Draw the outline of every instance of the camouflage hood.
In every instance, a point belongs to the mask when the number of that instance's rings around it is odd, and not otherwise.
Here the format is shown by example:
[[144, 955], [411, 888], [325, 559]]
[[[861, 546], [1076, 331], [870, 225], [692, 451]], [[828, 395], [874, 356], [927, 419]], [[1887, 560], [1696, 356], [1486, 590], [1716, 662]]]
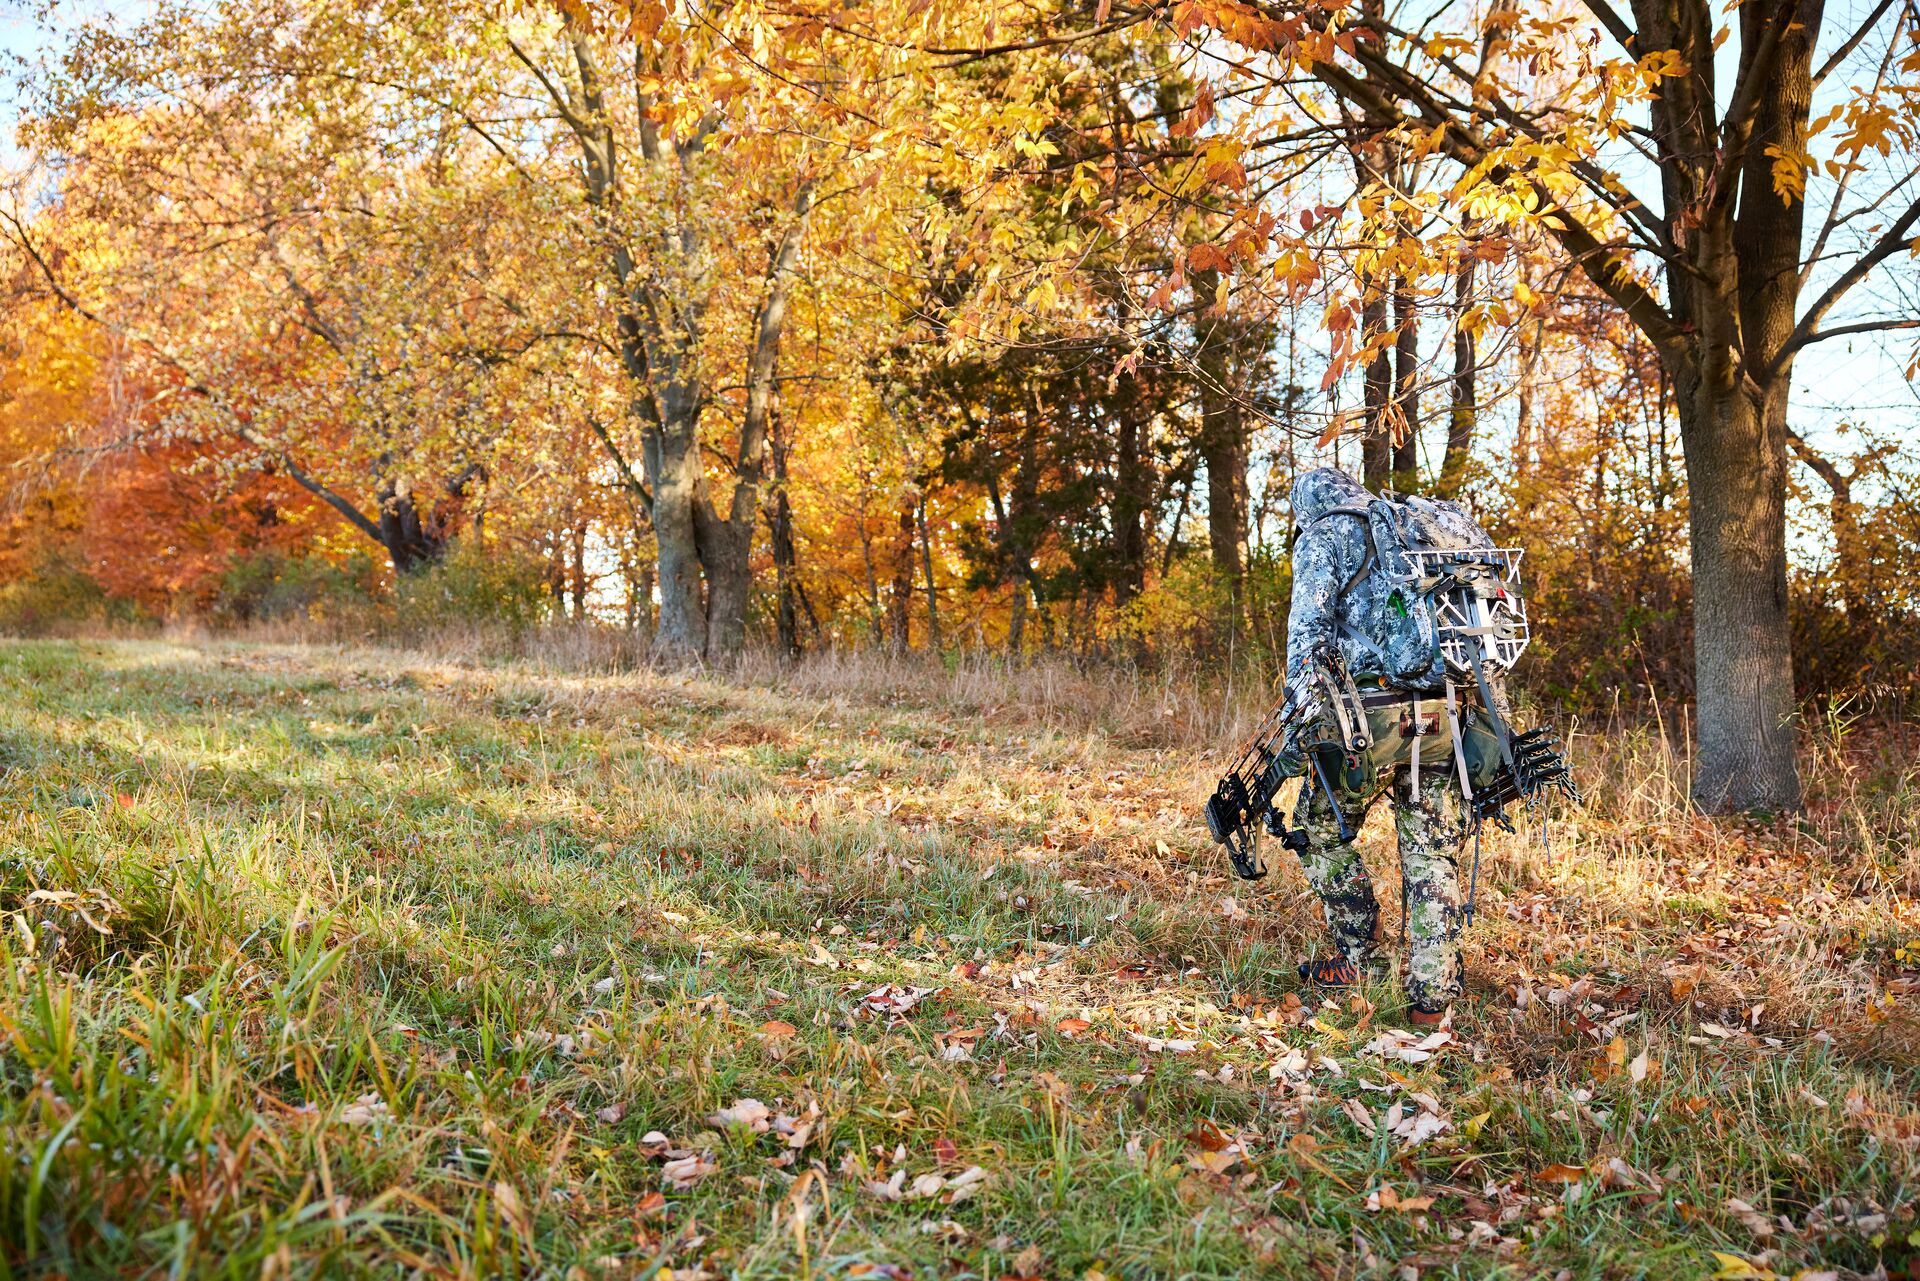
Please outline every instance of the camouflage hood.
[[1365, 506], [1372, 498], [1371, 494], [1344, 472], [1333, 468], [1318, 468], [1297, 476], [1291, 491], [1292, 516], [1296, 529], [1304, 529], [1332, 509], [1342, 506]]

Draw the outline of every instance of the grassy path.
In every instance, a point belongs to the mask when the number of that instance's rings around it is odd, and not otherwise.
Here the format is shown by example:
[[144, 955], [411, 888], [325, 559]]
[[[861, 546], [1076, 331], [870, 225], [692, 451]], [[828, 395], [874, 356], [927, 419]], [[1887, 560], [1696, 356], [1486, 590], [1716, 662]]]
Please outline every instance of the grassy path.
[[[1619, 740], [1591, 746], [1593, 810], [1555, 824], [1554, 855], [1522, 836], [1493, 844], [1471, 947], [1472, 991], [1449, 1035], [1415, 1043], [1390, 983], [1339, 1006], [1303, 1003], [1289, 973], [1317, 927], [1294, 868], [1252, 886], [1227, 881], [1193, 814], [1215, 767], [1204, 755], [939, 696], [939, 687], [809, 693], [646, 674], [599, 677], [372, 651], [134, 643], [0, 643], [0, 1257], [10, 1275], [215, 1275], [1241, 1277], [1864, 1274], [1920, 1256], [1914, 1001], [1920, 961], [1914, 778], [1832, 755], [1814, 817], [1798, 827], [1710, 828], [1678, 810], [1664, 756]], [[1391, 830], [1377, 818], [1363, 837], [1379, 870]]]

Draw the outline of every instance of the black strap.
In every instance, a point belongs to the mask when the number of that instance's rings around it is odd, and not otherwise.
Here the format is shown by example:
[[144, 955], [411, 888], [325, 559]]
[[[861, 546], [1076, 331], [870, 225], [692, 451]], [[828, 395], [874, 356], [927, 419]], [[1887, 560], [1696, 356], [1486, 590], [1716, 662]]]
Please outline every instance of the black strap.
[[1476, 636], [1466, 637], [1468, 654], [1477, 685], [1488, 716], [1492, 723], [1503, 760], [1510, 771], [1514, 766], [1511, 732], [1501, 708], [1495, 699], [1494, 692], [1485, 672], [1481, 654], [1480, 638]]
[[1474, 852], [1469, 890], [1465, 907], [1465, 925], [1470, 928], [1473, 923], [1475, 916], [1478, 872], [1480, 867], [1482, 820], [1477, 816], [1473, 821], [1472, 832], [1474, 843]]
[[1311, 523], [1317, 525], [1329, 517], [1340, 515], [1354, 517], [1360, 521], [1365, 535], [1365, 549], [1360, 566], [1340, 590], [1343, 596], [1349, 594], [1369, 573], [1376, 558], [1376, 550], [1372, 534], [1368, 507], [1363, 505], [1345, 504], [1328, 509]]

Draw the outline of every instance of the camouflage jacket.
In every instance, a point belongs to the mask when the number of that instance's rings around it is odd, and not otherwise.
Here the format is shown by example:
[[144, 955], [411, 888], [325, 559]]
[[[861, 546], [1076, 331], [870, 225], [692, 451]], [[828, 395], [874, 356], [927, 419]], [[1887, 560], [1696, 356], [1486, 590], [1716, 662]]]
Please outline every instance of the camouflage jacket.
[[1389, 607], [1381, 575], [1370, 573], [1348, 591], [1342, 591], [1368, 561], [1371, 544], [1366, 520], [1344, 516], [1322, 519], [1336, 507], [1363, 509], [1375, 497], [1342, 471], [1321, 467], [1298, 476], [1291, 493], [1292, 516], [1298, 535], [1292, 554], [1292, 592], [1288, 631], [1287, 678], [1290, 686], [1302, 676], [1316, 652], [1337, 654], [1354, 678], [1380, 674], [1383, 668], [1374, 646], [1366, 639], [1375, 612]]

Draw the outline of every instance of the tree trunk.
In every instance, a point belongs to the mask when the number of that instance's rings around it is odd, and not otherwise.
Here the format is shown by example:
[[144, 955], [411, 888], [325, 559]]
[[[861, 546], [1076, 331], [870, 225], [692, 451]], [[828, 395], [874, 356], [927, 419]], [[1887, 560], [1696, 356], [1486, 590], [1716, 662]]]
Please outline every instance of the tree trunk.
[[[1811, 59], [1823, 9], [1820, 0], [1780, 0], [1788, 6], [1752, 4], [1740, 11], [1743, 53], [1763, 46], [1762, 30], [1788, 15], [1771, 70], [1758, 90], [1740, 169], [1738, 204], [1718, 189], [1697, 198], [1705, 211], [1687, 246], [1692, 262], [1668, 270], [1678, 318], [1692, 325], [1692, 360], [1672, 360], [1687, 471], [1695, 631], [1695, 678], [1699, 746], [1693, 789], [1695, 803], [1708, 812], [1797, 810], [1803, 802], [1795, 752], [1795, 712], [1786, 564], [1787, 417], [1792, 361], [1775, 358], [1796, 326], [1805, 204], [1774, 192], [1768, 147], [1796, 153], [1805, 147], [1811, 101]], [[1664, 151], [1691, 145], [1690, 99], [1712, 103], [1710, 23], [1699, 19], [1663, 27], [1655, 16], [1652, 33], [1671, 36], [1684, 57], [1705, 60], [1692, 75], [1663, 84], [1654, 119]], [[1702, 188], [1706, 183], [1685, 167], [1677, 175]], [[1717, 163], [1711, 151], [1688, 165]], [[1686, 207], [1669, 190], [1669, 208]]]
[[798, 630], [797, 587], [797, 557], [793, 534], [793, 520], [787, 488], [787, 448], [779, 430], [780, 420], [777, 414], [773, 419], [770, 437], [774, 485], [769, 499], [767, 516], [776, 581], [776, 644], [781, 657], [790, 660], [798, 659], [802, 653]]
[[731, 662], [744, 650], [747, 610], [752, 587], [751, 550], [760, 507], [759, 486], [764, 471], [770, 422], [778, 410], [779, 386], [777, 371], [788, 299], [813, 200], [814, 182], [803, 182], [795, 195], [792, 217], [770, 250], [755, 317], [746, 378], [747, 393], [729, 512], [712, 535], [702, 537], [702, 550], [709, 581], [708, 659], [717, 662]]
[[[1197, 321], [1199, 344], [1196, 362], [1201, 371], [1200, 394], [1202, 417], [1199, 443], [1207, 471], [1209, 539], [1213, 566], [1228, 582], [1233, 593], [1234, 622], [1237, 627], [1244, 566], [1243, 550], [1247, 537], [1248, 487], [1248, 422], [1237, 396], [1238, 382], [1234, 368], [1235, 328], [1227, 318], [1202, 315]], [[1193, 282], [1197, 298], [1212, 298], [1218, 285], [1217, 271], [1195, 272]]]
[[1393, 300], [1396, 331], [1395, 357], [1396, 377], [1394, 428], [1396, 433], [1392, 453], [1392, 488], [1404, 493], [1416, 491], [1419, 485], [1418, 455], [1420, 422], [1418, 381], [1419, 375], [1418, 318], [1410, 282], [1402, 276], [1396, 280]]
[[929, 648], [937, 654], [941, 649], [942, 643], [926, 496], [922, 489], [917, 495], [916, 512], [926, 598]]
[[1705, 381], [1681, 392], [1680, 417], [1687, 462], [1695, 624], [1695, 670], [1699, 748], [1693, 791], [1696, 803], [1710, 812], [1798, 809], [1801, 798], [1795, 757], [1794, 694], [1789, 628], [1785, 544], [1785, 379], [1776, 392], [1758, 404], [1737, 386], [1715, 387]]
[[890, 648], [895, 655], [905, 655], [910, 648], [910, 614], [913, 592], [913, 577], [916, 539], [915, 504], [911, 493], [903, 493], [897, 508], [897, 537], [888, 603]]
[[448, 543], [430, 521], [423, 521], [409, 481], [403, 478], [391, 482], [381, 491], [378, 525], [380, 541], [387, 550], [396, 574], [410, 574], [439, 561], [447, 550]]
[[585, 546], [588, 527], [583, 520], [571, 529], [570, 566], [573, 611], [572, 618], [575, 623], [584, 622], [587, 616], [587, 599], [589, 587], [585, 565]]
[[1145, 453], [1146, 432], [1132, 403], [1122, 405], [1116, 445], [1117, 457], [1113, 502], [1116, 569], [1114, 587], [1116, 604], [1124, 606], [1144, 591], [1148, 545], [1147, 515], [1151, 499], [1151, 473]]
[[1244, 574], [1243, 551], [1247, 534], [1247, 444], [1242, 416], [1225, 408], [1209, 414], [1203, 453], [1208, 476], [1208, 531], [1213, 564], [1237, 594]]
[[654, 605], [656, 581], [655, 567], [651, 563], [640, 570], [636, 590], [636, 620], [644, 625], [651, 634], [658, 625]]
[[1536, 393], [1535, 383], [1538, 359], [1542, 345], [1541, 324], [1528, 319], [1521, 324], [1515, 339], [1515, 419], [1516, 423], [1513, 468], [1516, 477], [1524, 477], [1531, 469], [1532, 442]]
[[1455, 280], [1455, 313], [1454, 358], [1446, 447], [1437, 492], [1444, 498], [1457, 499], [1464, 483], [1477, 416], [1476, 395], [1476, 351], [1474, 339], [1464, 323], [1472, 299], [1476, 261], [1471, 252], [1463, 252]]
[[[1363, 374], [1363, 403], [1365, 423], [1362, 441], [1362, 485], [1375, 493], [1389, 485], [1391, 466], [1391, 430], [1388, 420], [1393, 378], [1390, 356], [1383, 348], [1368, 361]], [[1370, 287], [1362, 308], [1362, 341], [1370, 343], [1385, 332], [1387, 318], [1387, 300], [1384, 294]]]
[[701, 580], [701, 559], [696, 526], [696, 500], [702, 487], [698, 455], [684, 430], [659, 430], [647, 444], [646, 454], [653, 495], [652, 522], [656, 537], [659, 604], [659, 617], [652, 647], [655, 657], [674, 664], [698, 661], [707, 650], [707, 615]]
[[1016, 572], [1013, 578], [1007, 643], [1008, 655], [1017, 659], [1023, 652], [1026, 616], [1028, 607], [1029, 586], [1024, 576]]

